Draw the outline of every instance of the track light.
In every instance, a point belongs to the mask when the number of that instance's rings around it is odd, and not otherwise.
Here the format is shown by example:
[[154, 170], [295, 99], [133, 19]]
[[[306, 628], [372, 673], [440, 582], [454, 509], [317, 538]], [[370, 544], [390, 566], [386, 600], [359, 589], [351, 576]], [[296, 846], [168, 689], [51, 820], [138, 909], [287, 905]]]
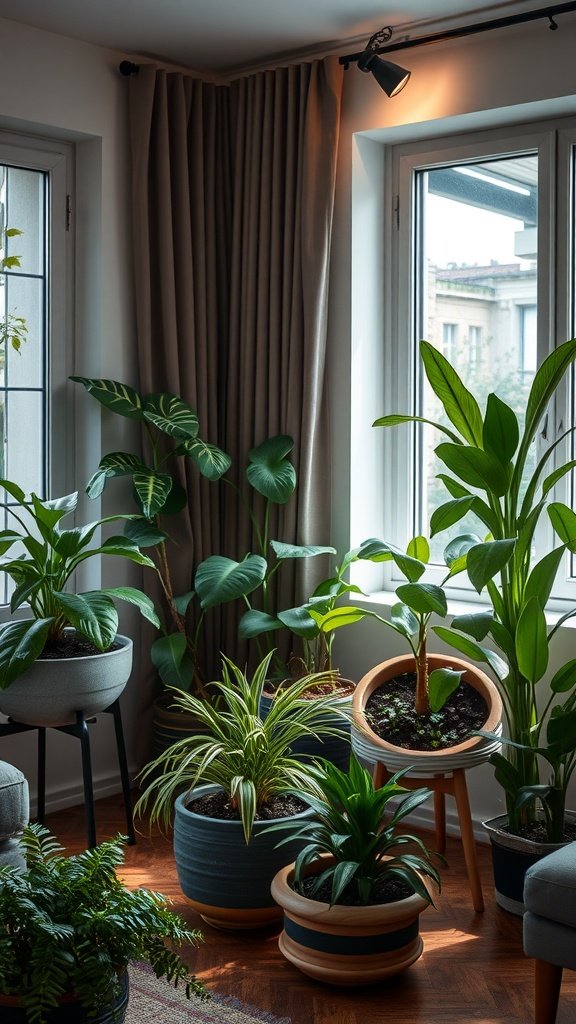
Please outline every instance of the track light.
[[375, 53], [367, 49], [365, 55], [359, 59], [358, 66], [362, 71], [371, 73], [379, 85], [388, 96], [392, 97], [398, 94], [408, 82], [411, 73], [398, 65], [382, 59]]

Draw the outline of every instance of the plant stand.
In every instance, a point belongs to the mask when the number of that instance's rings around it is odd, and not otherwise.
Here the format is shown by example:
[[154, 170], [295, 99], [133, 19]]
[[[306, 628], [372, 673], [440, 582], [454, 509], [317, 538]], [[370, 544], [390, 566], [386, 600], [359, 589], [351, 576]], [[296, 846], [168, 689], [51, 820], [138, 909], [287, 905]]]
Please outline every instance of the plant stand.
[[[455, 768], [445, 774], [416, 777], [410, 775], [402, 777], [401, 784], [410, 789], [418, 789], [424, 786], [431, 789], [434, 795], [435, 838], [437, 851], [443, 854], [446, 847], [445, 795], [450, 795], [455, 799], [460, 828], [460, 834], [464, 855], [473, 907], [476, 912], [484, 912], [484, 904], [477, 858], [475, 840], [471, 816], [465, 769]], [[381, 787], [392, 775], [381, 761], [377, 761], [374, 766], [374, 786]]]
[[[46, 728], [52, 728], [59, 732], [76, 737], [80, 740], [82, 761], [84, 797], [88, 845], [89, 849], [97, 845], [96, 835], [90, 741], [88, 725], [94, 722], [95, 718], [86, 719], [83, 711], [76, 711], [76, 724], [53, 726], [43, 726], [20, 723], [10, 718], [4, 723], [0, 723], [0, 737], [29, 731], [34, 729], [38, 730], [37, 822], [44, 824], [45, 808], [46, 766]], [[102, 711], [113, 715], [117, 750], [126, 818], [128, 841], [131, 846], [135, 844], [130, 785], [119, 698]]]

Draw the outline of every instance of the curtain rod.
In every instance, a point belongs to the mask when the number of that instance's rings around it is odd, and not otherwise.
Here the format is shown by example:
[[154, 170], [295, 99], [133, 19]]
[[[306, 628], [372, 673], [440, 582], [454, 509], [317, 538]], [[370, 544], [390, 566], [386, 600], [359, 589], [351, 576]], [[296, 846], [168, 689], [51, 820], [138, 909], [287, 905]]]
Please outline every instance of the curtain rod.
[[[555, 16], [576, 11], [576, 0], [571, 1], [532, 11], [477, 23], [465, 27], [457, 28], [411, 39], [407, 39], [385, 46], [371, 45], [379, 33], [372, 37], [365, 50], [339, 57], [339, 62], [346, 70], [351, 63], [360, 61], [368, 49], [375, 54], [382, 54], [480, 33], [488, 31], [543, 19], [550, 20], [550, 29], [556, 30], [558, 26], [554, 20]], [[390, 38], [393, 29], [389, 28], [380, 31], [387, 34], [386, 38]]]

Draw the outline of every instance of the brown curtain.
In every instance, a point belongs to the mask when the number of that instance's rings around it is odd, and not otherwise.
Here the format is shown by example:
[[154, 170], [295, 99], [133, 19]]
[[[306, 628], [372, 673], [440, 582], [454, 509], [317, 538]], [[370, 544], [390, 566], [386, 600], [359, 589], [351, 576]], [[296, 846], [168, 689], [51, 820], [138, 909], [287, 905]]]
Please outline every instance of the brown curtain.
[[[272, 536], [291, 543], [330, 543], [329, 460], [324, 381], [328, 271], [337, 153], [342, 72], [336, 57], [250, 75], [225, 87], [144, 65], [130, 80], [130, 124], [133, 167], [133, 209], [135, 277], [140, 388], [180, 393], [198, 412], [202, 437], [221, 445], [233, 458], [232, 475], [241, 480], [248, 450], [275, 433], [292, 435], [299, 488], [272, 527]], [[194, 566], [209, 554], [221, 553], [238, 559], [254, 548], [249, 525], [223, 487], [200, 481], [194, 468], [188, 467], [189, 514], [179, 516], [179, 546], [172, 550], [176, 587], [188, 590]], [[207, 673], [217, 672], [219, 650], [240, 657], [233, 614], [211, 614], [203, 632]], [[278, 600], [283, 608], [297, 600], [295, 574], [283, 574]]]

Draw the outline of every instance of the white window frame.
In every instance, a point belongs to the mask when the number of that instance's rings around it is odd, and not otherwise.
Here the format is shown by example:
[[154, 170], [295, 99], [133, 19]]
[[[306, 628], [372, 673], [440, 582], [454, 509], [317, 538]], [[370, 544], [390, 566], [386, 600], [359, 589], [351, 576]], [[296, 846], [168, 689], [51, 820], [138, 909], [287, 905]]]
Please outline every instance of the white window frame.
[[[47, 262], [48, 270], [46, 311], [47, 315], [47, 420], [45, 427], [47, 440], [46, 463], [47, 496], [62, 495], [74, 489], [74, 410], [70, 395], [69, 375], [74, 372], [72, 334], [74, 309], [73, 290], [73, 270], [74, 248], [70, 220], [70, 207], [74, 189], [75, 165], [74, 146], [66, 142], [0, 130], [0, 163], [45, 172], [48, 177], [48, 214], [47, 218], [48, 244]], [[7, 618], [8, 607], [0, 605], [0, 618]]]
[[[380, 366], [383, 374], [378, 414], [411, 411], [418, 382], [418, 362], [410, 351], [414, 331], [415, 313], [412, 303], [414, 264], [409, 255], [416, 229], [411, 177], [415, 170], [458, 162], [467, 163], [516, 152], [539, 153], [538, 294], [538, 340], [540, 362], [552, 347], [575, 335], [574, 298], [574, 239], [556, 230], [557, 225], [572, 223], [573, 188], [566, 176], [572, 173], [567, 155], [576, 142], [576, 121], [572, 118], [436, 138], [381, 146], [379, 174], [385, 196], [381, 210], [384, 229], [381, 266], [385, 280], [383, 309], [380, 322], [384, 337], [383, 355], [371, 364]], [[414, 532], [414, 447], [410, 428], [405, 426], [378, 431], [381, 436], [372, 446], [379, 462], [379, 476], [384, 478], [381, 493], [375, 496], [381, 505], [372, 517], [374, 528], [357, 533], [357, 524], [367, 520], [356, 512], [353, 492], [351, 511], [352, 539], [354, 543], [371, 533], [404, 547]], [[375, 569], [362, 569], [353, 577], [370, 593], [394, 589], [402, 580], [392, 562]], [[566, 422], [566, 395], [563, 389], [558, 395], [558, 411], [551, 410], [552, 430], [538, 440], [541, 455], [547, 443], [551, 443], [561, 422]], [[559, 601], [576, 595], [576, 579], [565, 573], [554, 590]], [[466, 604], [483, 600], [465, 585], [450, 587], [449, 598]], [[353, 374], [352, 391], [352, 430], [360, 415]], [[376, 140], [364, 141], [368, 153], [379, 145]], [[567, 495], [556, 494], [557, 500], [567, 500]], [[362, 155], [362, 141], [358, 139], [358, 152]], [[366, 465], [375, 458], [363, 457]], [[442, 576], [430, 571], [429, 578]], [[353, 320], [354, 316], [354, 281], [353, 277]], [[402, 467], [401, 480], [396, 467]], [[370, 158], [377, 165], [374, 151]]]

